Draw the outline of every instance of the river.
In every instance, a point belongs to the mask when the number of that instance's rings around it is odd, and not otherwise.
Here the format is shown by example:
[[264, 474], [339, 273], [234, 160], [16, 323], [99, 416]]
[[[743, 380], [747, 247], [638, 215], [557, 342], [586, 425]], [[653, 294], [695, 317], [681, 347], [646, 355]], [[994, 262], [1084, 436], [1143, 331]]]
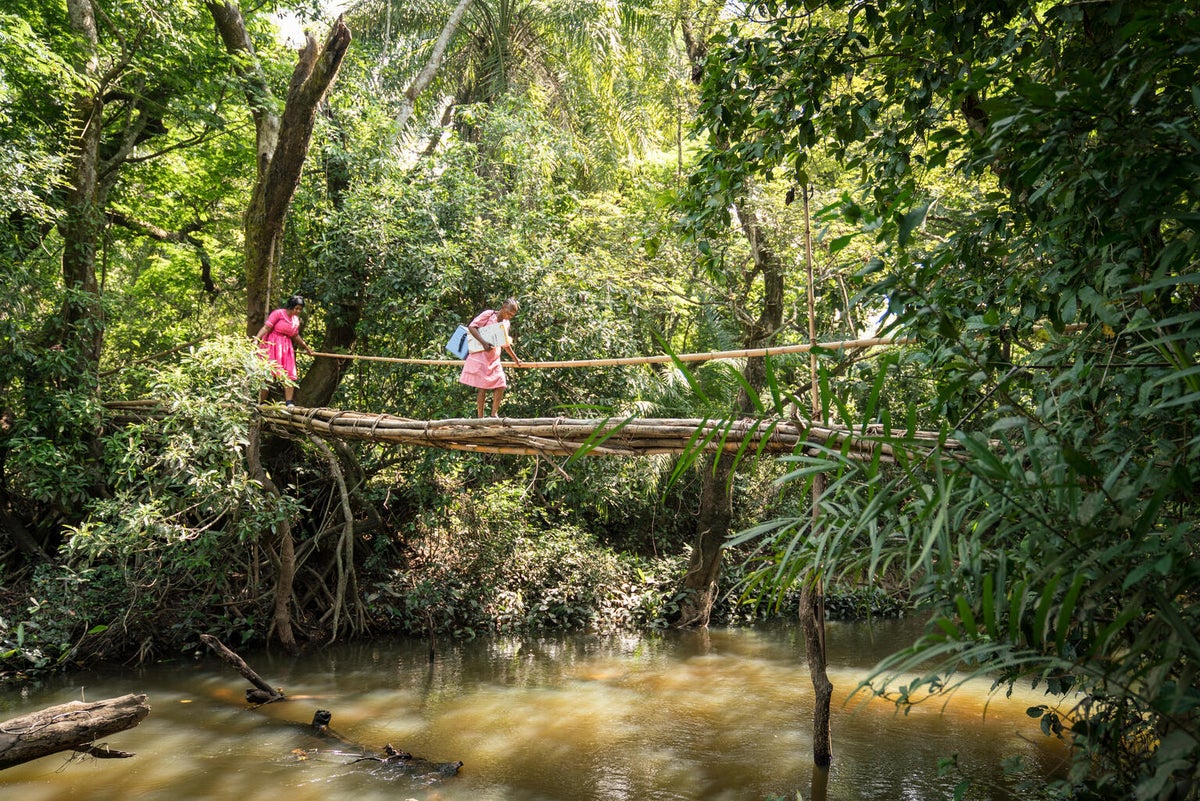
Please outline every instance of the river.
[[[1025, 708], [1047, 700], [1037, 691], [993, 694], [987, 680], [971, 682], [948, 701], [926, 702], [903, 715], [886, 702], [848, 694], [879, 658], [909, 643], [920, 629], [914, 621], [828, 624], [834, 760], [825, 782], [813, 780], [811, 731], [812, 693], [800, 629], [795, 623], [636, 635], [561, 635], [483, 638], [467, 642], [442, 642], [432, 663], [425, 641], [399, 640], [332, 646], [294, 659], [268, 652], [238, 651], [255, 670], [292, 699], [251, 710], [242, 698], [248, 682], [206, 650], [184, 660], [139, 668], [56, 676], [27, 687], [0, 689], [0, 721], [75, 699], [99, 700], [135, 692], [146, 694], [153, 711], [138, 727], [106, 738], [109, 747], [137, 754], [135, 758], [102, 760], [54, 755], [0, 772], [2, 801], [405, 801], [719, 801], [810, 800], [824, 791], [828, 801], [950, 799], [961, 775], [938, 776], [938, 758], [957, 756], [959, 767], [976, 780], [968, 798], [993, 801], [1022, 798], [1003, 777], [1002, 760], [1020, 756], [1030, 778], [1061, 772], [1068, 754], [1062, 744], [1043, 735]], [[388, 743], [427, 760], [465, 763], [457, 776], [418, 779], [375, 761], [353, 762], [352, 749], [308, 736], [304, 727], [318, 708], [333, 712], [332, 728], [346, 739], [377, 749]]]

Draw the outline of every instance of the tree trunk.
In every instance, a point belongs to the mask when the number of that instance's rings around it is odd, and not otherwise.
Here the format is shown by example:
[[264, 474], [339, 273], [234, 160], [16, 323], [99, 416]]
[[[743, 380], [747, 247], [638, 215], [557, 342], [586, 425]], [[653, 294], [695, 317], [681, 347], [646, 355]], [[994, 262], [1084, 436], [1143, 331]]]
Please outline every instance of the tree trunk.
[[733, 456], [722, 453], [707, 460], [704, 468], [697, 531], [687, 573], [683, 580], [684, 595], [677, 625], [683, 627], [695, 626], [707, 627], [718, 590], [721, 565], [721, 550], [728, 534], [732, 515], [730, 480], [733, 469]]
[[[88, 748], [89, 744], [98, 739], [137, 726], [150, 711], [145, 695], [131, 695], [95, 702], [72, 702], [52, 707], [0, 723], [0, 770], [45, 756], [67, 750], [81, 750], [104, 755]], [[120, 756], [130, 756], [122, 752], [114, 752]]]
[[[830, 726], [830, 707], [832, 687], [827, 672], [822, 566], [815, 564], [810, 567], [810, 576], [801, 598], [800, 616], [805, 634], [806, 650], [814, 692], [813, 734], [814, 762], [819, 771], [829, 766], [832, 758]], [[804, 186], [803, 205], [805, 228], [805, 254], [807, 281], [808, 324], [810, 341], [816, 341], [815, 289], [815, 273], [813, 265], [809, 186]], [[815, 538], [821, 524], [821, 502], [826, 483], [824, 473], [813, 476], [811, 503], [812, 526]], [[810, 352], [810, 374], [811, 416], [814, 421], [821, 418], [821, 406], [818, 383], [818, 368], [816, 354]]]
[[[683, 580], [685, 595], [677, 626], [708, 626], [718, 589], [723, 545], [732, 519], [732, 476], [734, 457], [728, 453], [709, 458], [704, 468], [697, 531], [688, 571]], [[742, 346], [748, 349], [766, 346], [782, 326], [783, 310], [784, 267], [778, 255], [764, 243], [765, 237], [752, 206], [745, 202], [737, 209], [743, 232], [754, 256], [754, 269], [744, 278], [744, 293], [748, 298], [753, 280], [762, 280], [762, 303], [757, 320], [745, 327]], [[747, 383], [756, 391], [762, 390], [765, 380], [765, 362], [762, 356], [748, 358], [743, 373]], [[735, 408], [742, 413], [752, 413], [756, 407], [755, 401], [743, 388]]]
[[[63, 240], [62, 271], [66, 295], [62, 316], [64, 328], [62, 345], [76, 358], [80, 376], [88, 376], [96, 372], [100, 354], [103, 331], [95, 266], [97, 249], [104, 223], [100, 177], [100, 146], [103, 134], [103, 100], [100, 93], [82, 89], [74, 93], [72, 101], [75, 128], [70, 149], [73, 159], [69, 174], [65, 212], [58, 227]], [[98, 37], [92, 5], [85, 0], [67, 0], [69, 22], [81, 45], [77, 70], [91, 85], [102, 83], [97, 57]]]
[[[280, 544], [279, 555], [279, 568], [276, 585], [273, 625], [281, 644], [287, 652], [294, 655], [299, 651], [291, 623], [290, 602], [293, 593], [295, 574], [295, 550], [289, 520], [284, 516], [277, 525]], [[261, 420], [256, 417], [250, 428], [247, 449], [247, 459], [249, 474], [262, 484], [265, 492], [282, 503], [282, 496], [277, 486], [266, 472], [261, 461]]]
[[832, 755], [830, 717], [830, 708], [833, 686], [828, 678], [827, 670], [824, 628], [824, 598], [818, 580], [805, 585], [800, 602], [800, 617], [804, 632], [808, 664], [814, 691], [813, 744], [813, 760], [817, 767], [828, 767], [831, 763]]
[[[296, 402], [302, 406], [313, 407], [328, 406], [338, 387], [342, 376], [351, 363], [349, 359], [327, 358], [316, 358], [300, 381], [296, 393]], [[356, 341], [357, 325], [361, 315], [361, 306], [357, 296], [352, 299], [339, 302], [326, 315], [327, 322], [324, 337], [318, 351], [334, 353], [349, 352]]]
[[41, 544], [37, 542], [24, 524], [11, 509], [7, 494], [0, 487], [0, 529], [7, 533], [9, 537], [20, 552], [32, 560], [42, 563], [51, 563], [51, 558]]
[[[254, 50], [239, 7], [231, 0], [207, 0], [207, 5], [228, 52], [235, 58], [235, 68], [242, 79], [256, 129], [257, 176], [245, 218], [245, 262], [247, 286], [247, 335], [254, 336], [267, 316], [286, 218], [306, 160], [318, 109], [335, 78], [351, 41], [350, 32], [340, 17], [333, 25], [324, 48], [319, 50], [313, 37], [308, 33], [291, 78], [282, 116], [275, 116], [269, 85]], [[279, 572], [275, 592], [274, 627], [283, 647], [292, 654], [298, 651], [289, 611], [295, 575], [295, 550], [289, 521], [285, 519], [279, 525]], [[262, 468], [259, 427], [255, 425], [248, 454], [252, 474], [261, 481], [269, 494], [282, 498], [281, 493]]]
[[207, 0], [207, 5], [228, 52], [235, 57], [235, 68], [242, 80], [256, 128], [257, 177], [245, 218], [245, 267], [247, 282], [247, 335], [254, 335], [266, 318], [275, 281], [285, 220], [306, 160], [317, 111], [326, 93], [334, 81], [351, 40], [350, 32], [340, 17], [334, 24], [323, 49], [319, 49], [312, 36], [308, 34], [293, 72], [282, 116], [272, 112], [273, 100], [265, 72], [258, 61], [240, 9], [233, 0]]
[[473, 0], [459, 0], [439, 35], [429, 59], [424, 68], [405, 90], [396, 124], [397, 135], [402, 135], [414, 108], [416, 99], [429, 86], [443, 62], [445, 51], [467, 10]]
[[334, 80], [351, 41], [350, 31], [339, 18], [333, 25], [323, 50], [319, 51], [315, 40], [308, 34], [293, 74], [279, 128], [278, 139], [267, 168], [256, 183], [246, 216], [245, 231], [248, 300], [247, 311], [248, 333], [255, 333], [266, 317], [274, 285], [287, 214], [299, 182], [308, 151], [318, 109]]

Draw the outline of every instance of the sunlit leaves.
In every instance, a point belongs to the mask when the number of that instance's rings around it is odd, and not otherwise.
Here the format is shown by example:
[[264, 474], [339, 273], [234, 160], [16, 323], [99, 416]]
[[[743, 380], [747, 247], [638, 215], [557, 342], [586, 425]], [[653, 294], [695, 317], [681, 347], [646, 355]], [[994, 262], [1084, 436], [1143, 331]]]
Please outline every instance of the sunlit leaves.
[[[1200, 327], [1196, 280], [1199, 159], [1196, 146], [1197, 9], [1183, 2], [1072, 4], [951, 4], [911, 0], [897, 3], [755, 3], [760, 28], [742, 26], [714, 51], [704, 124], [715, 143], [693, 185], [723, 199], [728, 187], [784, 169], [803, 169], [822, 151], [859, 177], [860, 186], [842, 206], [843, 221], [876, 238], [879, 249], [860, 271], [887, 300], [892, 329], [920, 338], [933, 389], [931, 406], [958, 427], [987, 433], [961, 436], [972, 451], [967, 463], [907, 467], [899, 473], [844, 465], [821, 506], [828, 532], [815, 527], [773, 541], [779, 559], [805, 560], [835, 578], [864, 563], [846, 544], [899, 558], [935, 623], [919, 647], [888, 664], [897, 671], [916, 668], [922, 659], [942, 659], [941, 668], [904, 687], [897, 697], [910, 699], [914, 686], [945, 687], [964, 671], [994, 670], [1007, 682], [1022, 677], [1057, 694], [1083, 690], [1075, 741], [1086, 755], [1072, 776], [1144, 798], [1166, 797], [1192, 779], [1177, 741], [1159, 751], [1136, 744], [1151, 731], [1169, 729], [1190, 713], [1174, 686], [1195, 681], [1184, 661], [1196, 658], [1193, 565], [1180, 560], [1196, 549], [1195, 462], [1200, 441], [1194, 410], [1200, 407]], [[953, 224], [944, 226], [938, 189], [946, 167], [977, 188], [960, 196]], [[1058, 733], [1056, 710], [1036, 715], [1047, 732]], [[830, 249], [840, 253], [854, 241], [843, 232]], [[777, 108], [795, 109], [801, 119], [783, 122]], [[697, 204], [695, 219], [724, 222]], [[904, 534], [880, 541], [881, 524]], [[776, 579], [804, 572], [780, 564]]]

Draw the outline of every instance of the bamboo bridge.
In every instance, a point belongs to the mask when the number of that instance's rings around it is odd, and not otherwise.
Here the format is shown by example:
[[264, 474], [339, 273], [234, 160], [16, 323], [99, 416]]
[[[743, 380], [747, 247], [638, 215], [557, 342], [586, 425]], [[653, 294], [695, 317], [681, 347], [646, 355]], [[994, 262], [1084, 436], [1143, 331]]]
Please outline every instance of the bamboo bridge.
[[913, 432], [885, 437], [881, 427], [871, 426], [866, 431], [815, 424], [799, 418], [722, 419], [614, 417], [598, 419], [580, 419], [561, 417], [531, 418], [456, 418], [440, 420], [419, 420], [384, 414], [369, 414], [325, 408], [284, 407], [274, 405], [259, 407], [264, 429], [289, 438], [312, 434], [325, 439], [352, 440], [484, 453], [553, 456], [595, 456], [628, 457], [684, 453], [813, 454], [825, 449], [841, 452], [850, 458], [894, 461], [899, 450], [909, 457], [927, 455], [936, 450], [962, 451], [960, 442], [943, 439], [935, 432]]
[[[796, 417], [741, 418], [737, 419], [612, 417], [593, 419], [558, 417], [530, 418], [460, 418], [421, 420], [386, 414], [271, 404], [257, 407], [263, 430], [291, 439], [315, 436], [324, 439], [435, 448], [468, 452], [556, 457], [642, 457], [662, 454], [725, 453], [757, 455], [817, 454], [830, 449], [852, 459], [894, 462], [901, 453], [906, 459], [923, 458], [939, 451], [960, 459], [966, 456], [961, 442], [928, 431], [886, 432], [881, 425], [868, 426], [866, 430], [820, 424]], [[111, 424], [124, 425], [161, 417], [170, 412], [153, 401], [117, 401], [105, 403]]]
[[[718, 453], [777, 455], [836, 451], [851, 459], [895, 461], [898, 455], [920, 459], [938, 450], [962, 459], [966, 454], [960, 442], [928, 431], [887, 432], [879, 425], [856, 428], [817, 423], [797, 416], [735, 419], [611, 417], [592, 419], [560, 417], [520, 418], [461, 418], [422, 420], [384, 414], [333, 409], [259, 405], [263, 429], [284, 437], [314, 437], [484, 453], [565, 457], [590, 456], [635, 457], [661, 454]], [[545, 367], [612, 366], [774, 356], [815, 351], [829, 353], [911, 343], [903, 338], [873, 338], [844, 341], [811, 343], [744, 350], [556, 362], [524, 362], [523, 369]], [[147, 400], [106, 403], [117, 424], [163, 414], [163, 410]], [[461, 366], [461, 360], [402, 358], [316, 352], [316, 357], [429, 365]]]

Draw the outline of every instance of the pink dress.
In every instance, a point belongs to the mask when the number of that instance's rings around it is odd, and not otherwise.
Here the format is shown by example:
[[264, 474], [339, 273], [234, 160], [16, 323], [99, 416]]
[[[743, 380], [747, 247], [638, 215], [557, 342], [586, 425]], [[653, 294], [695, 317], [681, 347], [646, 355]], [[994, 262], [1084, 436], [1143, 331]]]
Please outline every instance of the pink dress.
[[277, 309], [268, 316], [266, 325], [270, 328], [264, 339], [261, 351], [266, 358], [272, 362], [274, 371], [278, 374], [285, 375], [294, 382], [297, 377], [294, 346], [292, 338], [298, 334], [301, 324], [300, 317], [293, 317], [286, 309]]
[[[460, 383], [480, 389], [495, 389], [507, 387], [506, 376], [501, 364], [500, 349], [493, 348], [473, 353], [469, 353], [465, 360], [459, 379]], [[497, 312], [493, 310], [484, 310], [469, 325], [477, 328], [501, 322], [507, 330], [509, 321], [499, 321]]]

